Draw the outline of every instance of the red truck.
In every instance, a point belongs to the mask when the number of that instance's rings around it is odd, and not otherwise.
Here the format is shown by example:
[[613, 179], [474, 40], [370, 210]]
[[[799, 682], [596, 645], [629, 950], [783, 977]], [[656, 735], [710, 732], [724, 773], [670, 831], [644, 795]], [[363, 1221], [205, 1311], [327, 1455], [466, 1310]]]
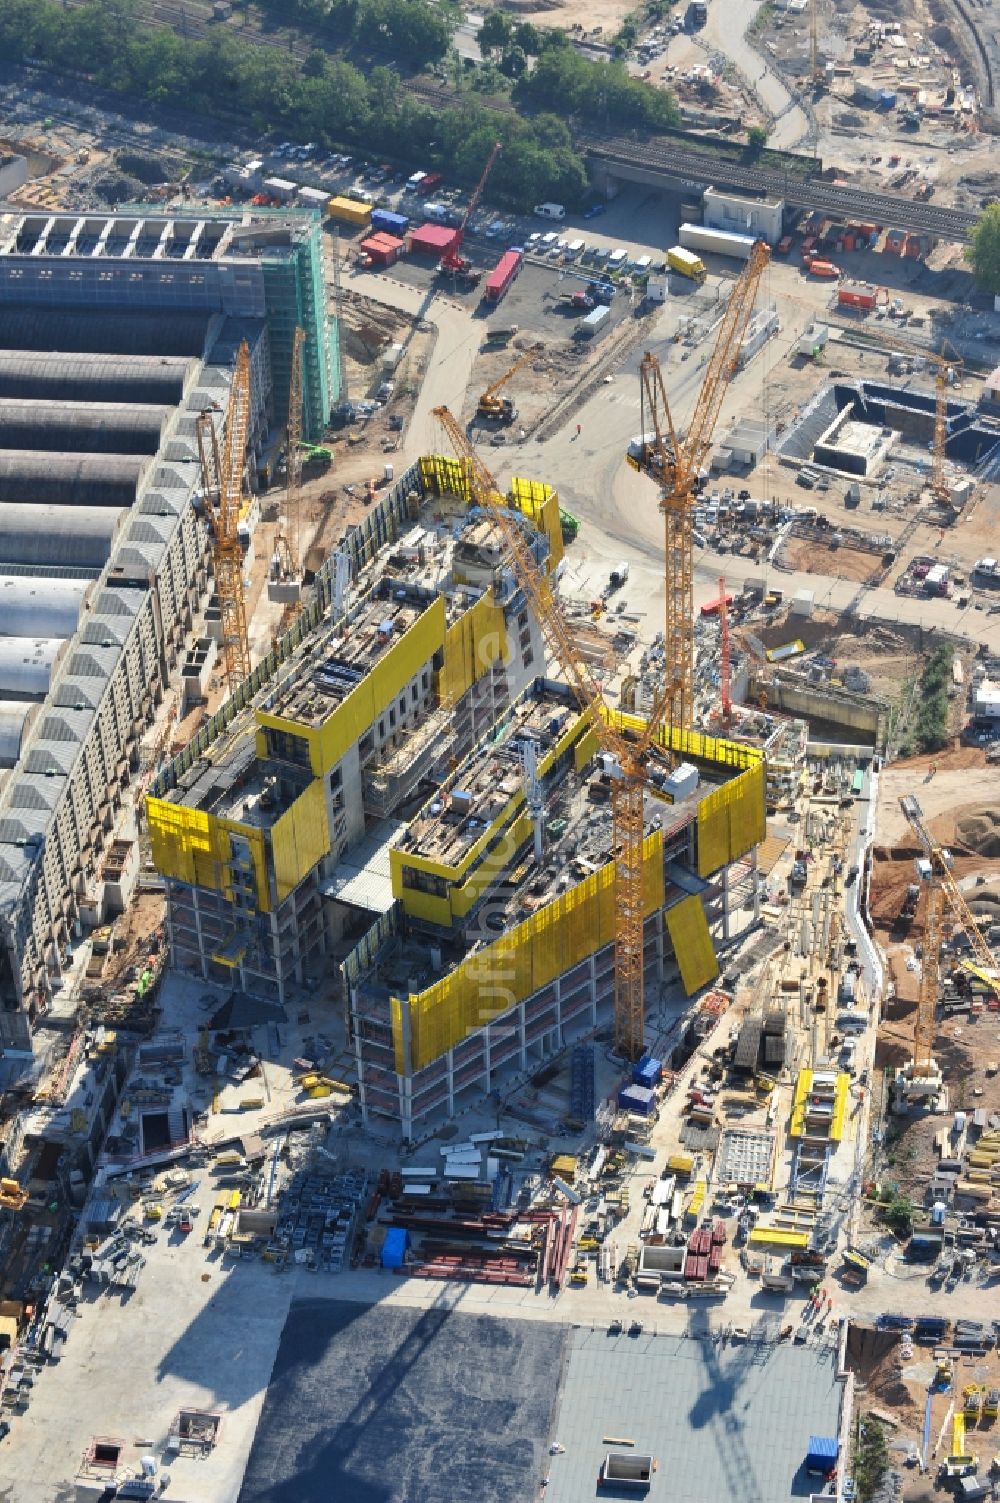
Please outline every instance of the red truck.
[[519, 271], [523, 262], [524, 254], [522, 249], [516, 247], [506, 251], [487, 279], [485, 287], [485, 296], [487, 300], [494, 303], [501, 300]]
[[421, 193], [427, 193], [432, 191], [442, 183], [443, 179], [443, 175], [439, 172], [432, 172], [425, 175], [420, 183], [419, 187]]

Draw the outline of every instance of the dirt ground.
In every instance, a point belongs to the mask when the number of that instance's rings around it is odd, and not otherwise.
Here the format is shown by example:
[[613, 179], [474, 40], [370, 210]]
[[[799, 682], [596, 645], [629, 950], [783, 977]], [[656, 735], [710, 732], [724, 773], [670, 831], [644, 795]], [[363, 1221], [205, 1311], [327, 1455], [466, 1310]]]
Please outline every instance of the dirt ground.
[[899, 760], [882, 772], [874, 842], [878, 846], [916, 848], [916, 842], [900, 809], [899, 800], [904, 794], [916, 794], [932, 834], [951, 845], [954, 838], [954, 821], [959, 812], [991, 800], [995, 803], [1000, 776], [994, 768], [987, 766], [985, 752], [980, 747], [956, 747], [948, 751]]
[[569, 29], [577, 28], [586, 33], [601, 35], [605, 33], [613, 35], [633, 8], [626, 0], [596, 0], [589, 4], [576, 0], [550, 0], [544, 4], [538, 4], [538, 0], [503, 0], [501, 7], [520, 21]]
[[845, 547], [833, 548], [807, 538], [792, 538], [784, 551], [785, 560], [791, 569], [835, 575], [843, 579], [863, 583], [871, 581], [880, 571], [880, 555]]

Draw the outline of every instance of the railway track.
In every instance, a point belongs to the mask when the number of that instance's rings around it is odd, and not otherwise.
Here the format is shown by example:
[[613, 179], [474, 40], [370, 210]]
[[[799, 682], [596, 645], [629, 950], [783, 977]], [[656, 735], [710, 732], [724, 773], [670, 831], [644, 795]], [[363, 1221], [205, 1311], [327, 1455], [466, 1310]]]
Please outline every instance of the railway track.
[[801, 178], [789, 173], [749, 166], [737, 161], [696, 151], [685, 151], [674, 141], [637, 143], [623, 138], [608, 138], [589, 134], [578, 141], [592, 161], [662, 176], [666, 180], [705, 184], [773, 194], [796, 206], [819, 209], [849, 217], [961, 241], [967, 241], [978, 215], [962, 210], [909, 199], [900, 195], [835, 185], [814, 176]]

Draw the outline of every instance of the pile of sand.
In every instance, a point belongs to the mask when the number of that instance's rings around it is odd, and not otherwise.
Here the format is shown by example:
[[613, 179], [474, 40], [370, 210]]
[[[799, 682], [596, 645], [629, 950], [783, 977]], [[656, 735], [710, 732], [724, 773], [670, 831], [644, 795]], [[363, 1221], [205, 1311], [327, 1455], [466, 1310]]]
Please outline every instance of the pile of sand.
[[1000, 858], [1000, 809], [995, 805], [972, 806], [955, 818], [955, 839], [975, 854], [990, 858]]

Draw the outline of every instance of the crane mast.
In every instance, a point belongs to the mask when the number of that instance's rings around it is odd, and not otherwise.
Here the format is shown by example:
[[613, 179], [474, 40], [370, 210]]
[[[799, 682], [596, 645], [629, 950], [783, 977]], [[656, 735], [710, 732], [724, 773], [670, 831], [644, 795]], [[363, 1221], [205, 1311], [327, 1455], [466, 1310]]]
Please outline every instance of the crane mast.
[[641, 435], [637, 453], [628, 455], [632, 467], [656, 480], [660, 488], [660, 506], [664, 519], [666, 710], [669, 726], [678, 730], [691, 727], [694, 716], [694, 562], [693, 515], [701, 468], [707, 458], [718, 417], [770, 254], [766, 243], [756, 242], [743, 272], [732, 289], [687, 434], [680, 440], [671, 413], [659, 360], [648, 352], [640, 363]]
[[215, 582], [220, 611], [224, 662], [228, 688], [232, 693], [251, 670], [243, 584], [243, 552], [239, 534], [240, 511], [243, 497], [243, 471], [249, 431], [251, 393], [249, 348], [245, 341], [239, 346], [226, 416], [223, 443], [220, 450], [214, 415], [210, 410], [199, 415], [196, 424], [206, 514], [212, 535]]

